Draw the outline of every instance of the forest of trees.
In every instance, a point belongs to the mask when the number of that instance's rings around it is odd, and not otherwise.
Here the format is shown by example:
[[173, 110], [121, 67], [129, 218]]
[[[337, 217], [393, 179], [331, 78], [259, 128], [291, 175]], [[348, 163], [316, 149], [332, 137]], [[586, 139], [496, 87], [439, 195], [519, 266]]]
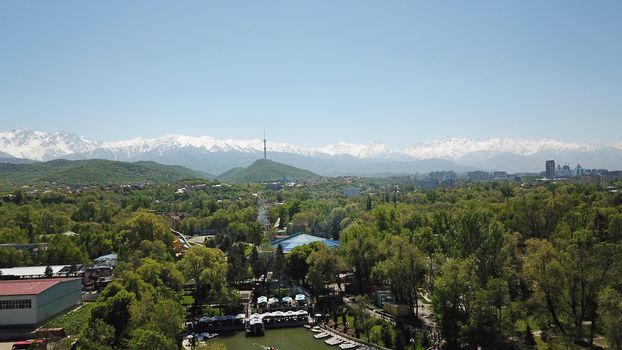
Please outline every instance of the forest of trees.
[[[236, 289], [241, 280], [273, 272], [307, 287], [316, 297], [328, 292], [326, 287], [338, 281], [338, 273], [351, 272], [361, 297], [386, 288], [397, 302], [410, 306], [411, 314], [404, 322], [417, 325], [423, 292], [430, 296], [435, 321], [448, 349], [470, 349], [535, 348], [539, 342], [560, 349], [598, 344], [622, 350], [622, 195], [588, 185], [490, 182], [461, 183], [454, 189], [417, 190], [413, 185], [396, 185], [389, 179], [323, 179], [278, 191], [267, 191], [261, 185], [191, 186], [183, 194], [175, 193], [175, 186], [159, 185], [137, 190], [117, 189], [113, 190], [93, 189], [78, 193], [55, 191], [28, 193], [21, 189], [5, 195], [0, 207], [0, 243], [47, 242], [48, 249], [35, 256], [10, 248], [0, 248], [0, 267], [86, 263], [100, 255], [117, 251], [122, 262], [115, 271], [116, 280], [100, 295], [81, 336], [81, 348], [139, 348], [177, 349], [188, 306], [183, 303], [185, 284], [193, 282], [193, 302], [202, 300], [221, 305], [221, 311], [234, 310], [238, 304]], [[277, 222], [289, 233], [304, 232], [341, 240], [336, 254], [321, 244], [302, 245], [286, 255], [268, 245], [272, 235], [258, 221], [258, 194], [268, 205], [268, 221]], [[189, 212], [177, 228], [185, 234], [215, 232], [216, 238], [194, 246], [181, 257], [176, 257], [166, 212]], [[364, 190], [358, 198], [345, 198], [340, 191], [354, 182]], [[395, 339], [385, 341], [400, 349], [404, 336], [399, 328]], [[71, 238], [61, 233], [70, 230], [79, 234]]]

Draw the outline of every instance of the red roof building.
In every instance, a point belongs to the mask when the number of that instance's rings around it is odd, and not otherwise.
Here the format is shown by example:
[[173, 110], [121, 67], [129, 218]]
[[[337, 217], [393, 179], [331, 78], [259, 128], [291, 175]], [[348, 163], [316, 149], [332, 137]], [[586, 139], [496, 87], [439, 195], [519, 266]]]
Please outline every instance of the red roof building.
[[36, 295], [55, 285], [59, 283], [62, 279], [58, 278], [56, 279], [42, 279], [20, 280], [16, 280], [0, 281], [0, 296], [34, 295]]
[[0, 281], [0, 327], [25, 326], [37, 326], [54, 316], [79, 304], [82, 300], [82, 280], [78, 278], [53, 278], [48, 279], [8, 280]]

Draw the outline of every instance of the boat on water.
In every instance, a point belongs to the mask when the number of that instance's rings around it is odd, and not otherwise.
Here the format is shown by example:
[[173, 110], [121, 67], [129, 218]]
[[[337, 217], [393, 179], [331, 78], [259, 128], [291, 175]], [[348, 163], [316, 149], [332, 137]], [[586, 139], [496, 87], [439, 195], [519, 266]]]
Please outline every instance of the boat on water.
[[277, 350], [279, 349], [275, 346], [272, 346], [265, 348], [265, 350]]
[[218, 336], [220, 334], [216, 333], [202, 332], [201, 333], [197, 333], [189, 335], [185, 338], [190, 339], [194, 338], [193, 337], [198, 341], [205, 341], [213, 338]]
[[321, 328], [317, 326], [313, 327], [310, 330], [315, 333], [318, 333], [323, 332], [322, 328]]
[[337, 337], [332, 337], [330, 338], [325, 340], [325, 343], [332, 346], [335, 345], [341, 344], [344, 341], [341, 338]]
[[330, 334], [326, 332], [322, 332], [317, 334], [316, 335], [315, 333], [314, 338], [319, 339], [325, 338], [330, 336]]
[[247, 336], [263, 336], [265, 331], [265, 327], [263, 322], [261, 318], [251, 318], [245, 325], [245, 332]]
[[340, 349], [345, 349], [343, 350], [349, 349], [357, 348], [358, 344], [349, 342], [345, 342], [343, 343], [338, 345]]

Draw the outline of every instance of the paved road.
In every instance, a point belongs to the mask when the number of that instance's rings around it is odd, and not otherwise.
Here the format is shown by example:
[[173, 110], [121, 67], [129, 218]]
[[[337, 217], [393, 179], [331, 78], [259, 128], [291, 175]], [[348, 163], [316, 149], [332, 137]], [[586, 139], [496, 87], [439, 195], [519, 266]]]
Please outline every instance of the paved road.
[[[385, 315], [376, 311], [372, 306], [365, 304], [366, 309], [366, 313], [375, 318], [381, 319], [393, 325], [397, 324], [396, 323], [394, 317]], [[354, 302], [352, 298], [345, 297], [344, 299], [344, 303], [348, 305], [350, 305]]]
[[0, 342], [0, 350], [11, 350], [12, 346], [14, 342]]
[[[426, 325], [431, 327], [436, 330], [436, 325], [433, 319], [432, 318], [433, 312], [431, 306], [431, 305], [424, 304], [424, 303], [420, 301], [420, 303], [419, 314], [421, 318]], [[421, 295], [421, 299], [425, 299], [428, 303], [430, 300], [426, 293], [426, 295]]]

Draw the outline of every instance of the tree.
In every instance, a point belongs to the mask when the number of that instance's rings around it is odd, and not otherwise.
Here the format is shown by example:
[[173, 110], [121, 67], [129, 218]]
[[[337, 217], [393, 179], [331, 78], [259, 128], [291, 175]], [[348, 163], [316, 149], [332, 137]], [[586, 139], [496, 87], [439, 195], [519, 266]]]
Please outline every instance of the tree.
[[175, 343], [175, 338], [171, 338], [166, 336], [160, 332], [148, 329], [139, 328], [134, 331], [131, 339], [128, 344], [128, 348], [131, 350], [146, 350], [150, 349], [159, 350], [176, 350], [179, 348]]
[[[124, 288], [129, 292], [133, 293], [137, 299], [141, 300], [141, 304], [144, 304], [145, 300], [145, 296], [154, 295], [156, 288], [152, 285], [144, 281], [141, 275], [140, 275], [134, 270], [128, 269], [123, 271], [119, 271], [118, 274], [121, 278], [121, 282]], [[161, 284], [160, 280], [158, 286]]]
[[240, 281], [245, 278], [248, 270], [248, 264], [247, 259], [245, 255], [245, 245], [242, 243], [235, 243], [232, 247], [227, 258], [228, 268], [227, 273], [227, 279], [230, 284], [236, 284]]
[[508, 199], [514, 195], [513, 190], [509, 183], [504, 183], [503, 185], [499, 187], [499, 189], [503, 197], [505, 198], [506, 202], [510, 200]]
[[205, 286], [215, 287], [217, 288], [226, 282], [227, 266], [226, 259], [223, 252], [219, 249], [206, 247], [198, 245], [190, 248], [179, 263], [180, 270], [184, 272], [185, 276], [195, 282], [195, 292]]
[[48, 247], [39, 257], [40, 261], [46, 264], [52, 265], [67, 264], [81, 264], [87, 262], [88, 259], [83, 250], [79, 247], [76, 244], [71, 238], [64, 235], [53, 235], [48, 242]]
[[395, 349], [398, 350], [405, 350], [406, 348], [405, 338], [402, 330], [400, 329], [398, 329], [396, 334]]
[[383, 324], [381, 330], [381, 338], [384, 344], [384, 347], [391, 348], [393, 344], [393, 340], [392, 335], [387, 324]]
[[45, 269], [44, 274], [45, 278], [49, 278], [53, 277], [53, 271], [52, 267], [48, 265]]
[[289, 276], [295, 280], [299, 282], [304, 281], [306, 277], [309, 270], [309, 265], [307, 259], [311, 253], [315, 250], [319, 249], [320, 245], [324, 243], [314, 242], [313, 243], [307, 244], [300, 246], [296, 247], [290, 251], [286, 257], [286, 269]]
[[154, 241], [144, 240], [140, 242], [138, 249], [132, 253], [131, 257], [137, 259], [146, 258], [150, 258], [158, 262], [172, 261], [172, 256], [170, 251], [164, 242], [158, 240]]
[[28, 251], [21, 251], [11, 247], [0, 247], [0, 268], [16, 267], [23, 266], [31, 265], [31, 259], [30, 255]]
[[51, 210], [45, 209], [40, 210], [38, 214], [38, 219], [36, 225], [36, 230], [37, 234], [45, 235], [49, 235], [62, 232], [66, 229], [66, 225], [68, 221], [68, 217], [65, 215], [53, 213]]
[[475, 297], [475, 292], [478, 288], [478, 281], [475, 262], [471, 259], [456, 259], [452, 258], [447, 260], [435, 282], [433, 298], [433, 303], [434, 311], [438, 318], [438, 327], [447, 343], [448, 348], [452, 349], [456, 349], [461, 347], [460, 341], [461, 337], [461, 325], [467, 321], [469, 317]]
[[620, 242], [622, 239], [622, 215], [617, 215], [612, 217], [610, 221], [608, 231], [609, 229], [609, 236], [612, 242]]
[[303, 211], [305, 212], [300, 212], [292, 216], [290, 226], [288, 227], [288, 231], [293, 233], [304, 232], [318, 232], [317, 228], [319, 221], [319, 217], [315, 212], [309, 211]]
[[150, 313], [148, 322], [147, 322], [146, 327], [160, 333], [168, 339], [176, 339], [181, 334], [185, 315], [184, 309], [182, 307], [178, 302], [168, 299], [164, 299], [156, 303]]
[[286, 264], [283, 250], [283, 246], [280, 244], [278, 244], [275, 252], [275, 256], [273, 272], [276, 276], [276, 278], [281, 279], [283, 274], [285, 271], [285, 264]]
[[620, 276], [620, 260], [622, 256], [622, 246], [608, 243], [596, 243], [592, 231], [582, 230], [574, 233], [574, 238], [569, 242], [561, 241], [557, 244], [546, 241], [533, 239], [526, 241], [526, 258], [524, 268], [525, 274], [534, 287], [533, 301], [542, 306], [539, 310], [545, 310], [545, 316], [552, 322], [563, 335], [575, 339], [583, 339], [585, 330], [582, 322], [587, 319], [591, 321], [589, 339], [593, 339], [597, 321], [597, 298], [600, 290], [605, 282]]
[[183, 273], [179, 270], [175, 264], [176, 263], [168, 262], [166, 264], [165, 262], [161, 271], [160, 277], [165, 286], [173, 291], [180, 292], [182, 291], [184, 282], [184, 277]]
[[257, 278], [262, 275], [261, 274], [261, 269], [262, 271], [261, 264], [259, 258], [259, 254], [258, 250], [256, 246], [253, 246], [251, 253], [250, 259], [250, 263], [253, 274], [254, 277]]
[[14, 204], [20, 205], [24, 203], [27, 197], [25, 191], [22, 189], [18, 189], [14, 191], [12, 195], [12, 200]]
[[34, 231], [35, 226], [33, 220], [32, 208], [28, 205], [23, 205], [17, 210], [14, 215], [15, 216], [14, 220], [16, 225], [26, 233], [29, 239], [29, 242], [34, 242], [35, 236], [35, 229]]
[[257, 249], [257, 255], [253, 257], [254, 261], [252, 266], [254, 275], [258, 278], [262, 276], [262, 282], [265, 288], [266, 280], [267, 282], [268, 273], [274, 266], [275, 255], [276, 249], [272, 247], [270, 243], [266, 242]]
[[373, 317], [370, 314], [366, 306], [368, 302], [367, 298], [360, 296], [354, 297], [354, 301], [351, 305], [351, 309], [354, 316], [354, 325], [353, 325], [358, 338], [361, 333], [367, 333], [367, 341], [370, 342], [370, 331], [374, 323]]
[[409, 307], [409, 313], [412, 314], [414, 307], [416, 317], [418, 317], [418, 295], [417, 288], [421, 286], [425, 279], [425, 274], [426, 266], [423, 254], [407, 238], [399, 236], [391, 237], [387, 254], [388, 258], [386, 260], [379, 262], [373, 270], [374, 274], [386, 282], [389, 286], [393, 295], [397, 301], [405, 302]]
[[324, 245], [319, 245], [317, 250], [313, 251], [307, 258], [307, 263], [309, 266], [308, 279], [311, 283], [312, 287], [316, 291], [315, 295], [318, 296], [318, 292], [324, 290], [327, 285], [338, 282], [338, 273], [342, 270], [344, 265], [340, 257]]
[[358, 286], [363, 292], [368, 292], [372, 275], [372, 269], [382, 258], [379, 241], [374, 235], [372, 227], [356, 224], [351, 224], [342, 234], [343, 241], [342, 245], [346, 262], [354, 268], [354, 276]]
[[562, 217], [565, 210], [563, 203], [558, 199], [551, 198], [549, 194], [538, 193], [534, 193], [514, 202], [510, 211], [512, 218], [510, 224], [510, 228], [521, 233], [530, 238], [549, 238]]
[[115, 341], [115, 328], [105, 322], [101, 319], [95, 319], [94, 321], [90, 322], [88, 327], [85, 328], [84, 336], [80, 339], [79, 344], [81, 349], [110, 349]]
[[91, 200], [82, 200], [78, 205], [77, 209], [72, 215], [72, 219], [76, 221], [94, 221], [96, 217], [96, 208], [95, 203]]
[[112, 283], [103, 291], [91, 313], [91, 325], [100, 320], [113, 327], [115, 331], [114, 344], [118, 345], [121, 341], [128, 333], [131, 328], [128, 327], [131, 321], [130, 307], [136, 300], [135, 294], [127, 291], [124, 287], [117, 283]]
[[345, 209], [341, 207], [336, 207], [331, 210], [330, 217], [330, 232], [334, 240], [339, 240], [341, 231], [341, 222], [347, 217], [347, 213]]
[[288, 210], [288, 214], [290, 218], [294, 218], [292, 217], [301, 211], [301, 201], [299, 200], [294, 200], [290, 205]]
[[440, 245], [437, 236], [435, 236], [431, 227], [427, 226], [416, 229], [415, 234], [414, 241], [416, 245], [423, 253], [427, 255], [428, 263], [428, 269], [427, 273], [429, 278], [428, 284], [430, 288], [433, 286], [434, 270], [435, 258], [437, 253], [440, 249]]
[[155, 287], [163, 286], [163, 282], [161, 278], [162, 270], [162, 265], [156, 261], [150, 258], [146, 258], [142, 260], [142, 265], [136, 269], [137, 275], [141, 276], [142, 280], [150, 284]]
[[609, 345], [610, 349], [618, 350], [622, 349], [622, 295], [611, 287], [607, 287], [602, 290], [599, 295], [598, 300], [604, 333]]
[[234, 292], [227, 287], [227, 281], [228, 265], [224, 254], [221, 250], [214, 248], [209, 248], [202, 246], [192, 246], [186, 253], [179, 263], [180, 268], [184, 273], [188, 279], [194, 280], [195, 284], [195, 303], [197, 303], [200, 295], [208, 295], [210, 299], [219, 304], [222, 311], [222, 306], [231, 304], [235, 299]]
[[135, 214], [124, 223], [124, 228], [121, 232], [121, 240], [118, 247], [122, 256], [128, 256], [133, 251], [138, 248], [141, 242], [145, 240], [150, 241], [160, 241], [164, 243], [168, 250], [172, 250], [172, 235], [161, 218], [151, 213], [140, 211]]
[[501, 279], [491, 278], [486, 285], [485, 288], [481, 288], [476, 291], [472, 306], [467, 319], [462, 326], [463, 339], [463, 343], [468, 344], [473, 346], [477, 345], [483, 348], [502, 348], [506, 339], [513, 335], [514, 325], [511, 310], [508, 306], [509, 302], [508, 287], [507, 282]]
[[527, 323], [523, 338], [524, 344], [526, 345], [530, 348], [534, 347], [537, 343], [533, 334], [531, 327], [528, 321]]

